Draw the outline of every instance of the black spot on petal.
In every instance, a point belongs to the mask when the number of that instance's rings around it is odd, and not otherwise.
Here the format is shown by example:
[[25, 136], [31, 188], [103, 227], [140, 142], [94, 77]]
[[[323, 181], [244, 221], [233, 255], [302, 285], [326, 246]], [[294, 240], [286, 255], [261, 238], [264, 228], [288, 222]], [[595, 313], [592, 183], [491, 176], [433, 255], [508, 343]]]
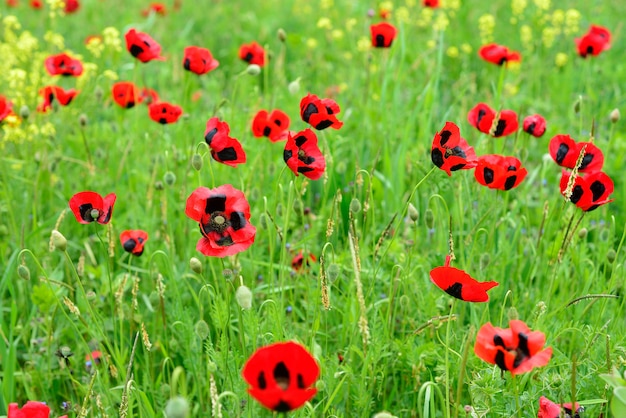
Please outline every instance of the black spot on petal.
[[186, 58], [184, 61], [184, 68], [189, 71], [190, 71], [191, 62], [189, 58]]
[[463, 300], [462, 295], [462, 289], [463, 285], [462, 284], [457, 282], [448, 287], [445, 291], [447, 293], [455, 298]]
[[264, 136], [269, 137], [271, 133], [271, 128], [268, 126], [266, 126], [263, 130], [263, 134]]
[[605, 185], [601, 182], [597, 180], [591, 184], [590, 189], [592, 193], [593, 199], [594, 202], [601, 198], [604, 193], [605, 193], [606, 189]]
[[135, 240], [131, 239], [129, 239], [125, 241], [123, 245], [124, 250], [128, 252], [132, 252], [134, 248], [135, 248], [137, 244]]
[[243, 212], [232, 212], [230, 216], [230, 221], [232, 228], [236, 231], [245, 227], [246, 225], [246, 220]]
[[78, 207], [81, 218], [85, 221], [89, 222], [93, 222], [94, 220], [92, 216], [91, 217], [91, 212], [93, 209], [93, 205], [90, 203], [86, 203]]
[[262, 370], [258, 375], [257, 382], [259, 389], [266, 389], [267, 385], [267, 384], [264, 373]]
[[131, 46], [129, 51], [133, 57], [136, 57], [140, 54], [144, 52], [143, 48], [135, 44], [131, 45]]
[[300, 167], [298, 167], [297, 171], [300, 173], [305, 173], [309, 172], [314, 171], [314, 169], [310, 167], [302, 166]]
[[451, 136], [451, 131], [447, 130], [445, 130], [440, 133], [440, 145], [443, 146], [447, 143]]
[[579, 185], [575, 185], [572, 190], [572, 195], [571, 193], [570, 201], [575, 204], [580, 200], [584, 193], [584, 192], [583, 188]]
[[567, 144], [561, 143], [557, 151], [555, 160], [558, 164], [562, 164], [562, 163], [566, 156], [569, 151], [569, 148]]
[[298, 388], [303, 389], [305, 389], [306, 388], [302, 374], [298, 373], [297, 376], [297, 384]]
[[333, 124], [333, 121], [327, 119], [320, 121], [317, 125], [313, 126], [318, 130], [322, 130], [325, 129], [329, 127]]
[[306, 136], [302, 135], [299, 136], [295, 138], [295, 142], [296, 146], [300, 148], [304, 143], [308, 140]]
[[441, 168], [444, 163], [443, 153], [442, 153], [440, 149], [436, 148], [433, 148], [431, 152], [431, 159], [433, 163], [434, 164], [438, 167]]
[[375, 36], [375, 46], [378, 47], [385, 47], [385, 39], [384, 35], [380, 34], [379, 34]]
[[235, 161], [238, 159], [237, 152], [233, 147], [228, 147], [223, 149], [223, 150], [216, 153], [220, 161]]
[[320, 113], [316, 105], [312, 103], [309, 103], [306, 107], [303, 113], [302, 117], [304, 121], [308, 123], [311, 115], [316, 113]]
[[517, 180], [517, 176], [511, 176], [507, 178], [505, 182], [504, 187], [505, 190], [509, 190], [514, 187], [515, 184]]
[[579, 168], [579, 170], [583, 170], [593, 161], [595, 156], [594, 154], [586, 153], [583, 158], [583, 159]]
[[493, 135], [496, 137], [502, 136], [507, 124], [505, 123], [507, 122], [502, 119], [498, 120], [496, 128]]
[[292, 158], [293, 154], [294, 153], [290, 150], [285, 149], [283, 153], [283, 158], [285, 162], [286, 162]]
[[218, 132], [218, 128], [214, 128], [208, 132], [207, 133], [205, 136], [205, 140], [210, 147], [212, 140], [217, 132]]
[[279, 412], [287, 412], [292, 410], [292, 408], [288, 403], [283, 400], [281, 400], [273, 409], [274, 411]]
[[508, 370], [508, 369], [505, 362], [504, 352], [500, 350], [497, 351], [495, 358], [495, 362], [501, 370]]
[[208, 198], [206, 202], [205, 211], [206, 214], [210, 214], [214, 212], [224, 212], [226, 208], [225, 204], [226, 200], [226, 195], [215, 195]]
[[491, 168], [487, 167], [485, 167], [483, 171], [483, 176], [486, 184], [491, 184], [494, 180], [494, 172]]

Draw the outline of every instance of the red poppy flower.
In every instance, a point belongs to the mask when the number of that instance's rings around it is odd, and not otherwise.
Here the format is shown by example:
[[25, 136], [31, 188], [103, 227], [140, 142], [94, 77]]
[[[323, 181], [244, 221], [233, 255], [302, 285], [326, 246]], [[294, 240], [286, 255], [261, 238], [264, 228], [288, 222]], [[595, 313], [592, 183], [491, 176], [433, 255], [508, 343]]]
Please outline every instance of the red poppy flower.
[[487, 302], [489, 299], [487, 291], [500, 284], [494, 281], [484, 282], [479, 282], [474, 279], [464, 271], [450, 266], [451, 257], [448, 255], [445, 260], [444, 266], [434, 268], [430, 273], [430, 280], [441, 289], [450, 295], [458, 299], [469, 302]]
[[104, 198], [98, 193], [90, 191], [86, 191], [75, 194], [69, 201], [69, 205], [77, 221], [82, 224], [87, 224], [95, 221], [101, 224], [108, 224], [111, 218], [116, 197], [115, 193], [110, 193]]
[[199, 75], [205, 74], [213, 70], [219, 66], [219, 62], [213, 58], [212, 54], [208, 49], [194, 46], [185, 47], [183, 62], [183, 66], [186, 70]]
[[6, 0], [6, 3], [8, 7], [17, 7], [19, 5], [19, 1], [17, 0]]
[[261, 67], [265, 66], [265, 52], [262, 46], [254, 41], [249, 44], [245, 44], [240, 47], [239, 51], [239, 55], [240, 59], [241, 59], [249, 64], [255, 64]]
[[29, 3], [32, 8], [38, 10], [43, 8], [43, 1], [41, 0], [30, 0], [30, 3]]
[[162, 3], [151, 3], [150, 6], [142, 11], [142, 15], [147, 17], [148, 16], [152, 13], [164, 16], [166, 15], [166, 6]]
[[260, 110], [255, 116], [252, 125], [252, 131], [254, 136], [258, 138], [264, 136], [269, 138], [273, 143], [287, 138], [288, 133], [287, 132], [290, 124], [290, 120], [287, 114], [277, 108], [270, 113], [265, 110]]
[[491, 63], [498, 65], [504, 65], [510, 62], [521, 62], [521, 56], [519, 52], [510, 50], [506, 47], [501, 45], [495, 44], [489, 44], [481, 47], [478, 52], [480, 57], [484, 60]]
[[6, 98], [5, 96], [1, 95], [0, 96], [0, 122], [2, 121], [8, 116], [12, 113], [13, 107], [13, 103]]
[[99, 365], [101, 363], [102, 359], [102, 352], [98, 350], [95, 350], [90, 353], [85, 355], [85, 363], [88, 368], [95, 364], [95, 365]]
[[32, 401], [28, 401], [22, 408], [19, 408], [17, 403], [10, 403], [8, 407], [8, 418], [49, 418], [50, 409], [45, 403]]
[[523, 130], [529, 134], [536, 137], [541, 137], [545, 133], [546, 127], [546, 121], [544, 117], [538, 114], [528, 116], [524, 119], [523, 124]]
[[[575, 411], [572, 411], [571, 403], [568, 403], [561, 405], [555, 403], [542, 395], [539, 400], [539, 410], [537, 418], [558, 418], [562, 417], [569, 418], [580, 418], [580, 413], [584, 412], [584, 408], [577, 403], [576, 404]], [[565, 415], [561, 415], [561, 410], [563, 410], [564, 414]]]
[[146, 33], [138, 32], [133, 28], [128, 31], [125, 35], [127, 49], [132, 56], [144, 63], [154, 60], [165, 60], [165, 57], [160, 56], [161, 46]]
[[317, 390], [311, 387], [318, 378], [320, 370], [316, 361], [310, 353], [300, 344], [293, 342], [272, 344], [258, 349], [248, 360], [244, 366], [242, 374], [247, 383], [251, 386], [247, 392], [269, 410], [280, 412], [287, 412], [298, 408], [315, 396]]
[[139, 92], [139, 102], [141, 103], [145, 103], [148, 105], [159, 102], [159, 97], [156, 91], [152, 89], [148, 88], [142, 88]]
[[440, 1], [438, 0], [423, 0], [422, 2], [424, 7], [437, 8], [440, 6]]
[[[497, 113], [485, 103], [479, 103], [468, 112], [468, 122], [480, 131], [495, 137], [505, 136], [516, 132], [519, 126], [516, 112], [509, 110], [503, 110]], [[497, 123], [493, 122], [497, 117]]]
[[166, 124], [175, 123], [179, 118], [182, 114], [182, 107], [165, 102], [157, 102], [149, 105], [148, 107], [149, 111], [149, 115], [152, 120], [161, 124]]
[[575, 42], [577, 46], [578, 54], [585, 59], [589, 54], [596, 56], [606, 50], [610, 49], [611, 34], [610, 34], [609, 30], [604, 27], [596, 25], [591, 25], [587, 33], [581, 38], [576, 38]]
[[581, 142], [577, 143], [568, 135], [560, 135], [553, 136], [549, 144], [549, 151], [551, 156], [557, 164], [565, 168], [574, 169], [575, 166], [583, 147], [585, 147], [585, 154], [578, 170], [579, 172], [588, 173], [599, 171], [602, 169], [604, 159], [602, 151], [591, 142]]
[[381, 22], [383, 23], [375, 24], [371, 25], [370, 27], [372, 46], [379, 48], [389, 48], [391, 45], [397, 34], [397, 29], [391, 24], [387, 22]]
[[545, 342], [545, 335], [538, 331], [531, 331], [523, 321], [517, 320], [510, 320], [508, 330], [495, 327], [490, 323], [483, 325], [478, 332], [474, 349], [476, 356], [487, 362], [496, 365], [505, 371], [510, 371], [512, 375], [520, 374], [531, 371], [535, 367], [545, 366], [549, 361], [552, 355], [552, 347], [543, 349]]
[[137, 256], [142, 256], [144, 249], [144, 244], [148, 239], [148, 235], [145, 231], [141, 230], [124, 230], [120, 235], [120, 240], [125, 251]]
[[312, 180], [317, 180], [322, 176], [326, 167], [325, 159], [318, 146], [318, 139], [314, 132], [310, 129], [307, 129], [293, 134], [289, 132], [283, 155], [284, 161], [297, 177], [300, 173]]
[[443, 129], [435, 134], [433, 141], [431, 152], [431, 160], [436, 166], [451, 176], [451, 172], [463, 169], [470, 169], [476, 167], [476, 155], [473, 148], [460, 136], [460, 131], [457, 125], [452, 122], [446, 122]]
[[141, 102], [139, 89], [131, 82], [118, 82], [113, 85], [112, 89], [112, 93], [113, 99], [120, 107], [125, 108], [133, 108], [136, 104]]
[[45, 60], [45, 67], [49, 74], [53, 76], [57, 75], [70, 76], [78, 76], [82, 74], [83, 68], [81, 61], [77, 59], [73, 59], [68, 55], [64, 53], [50, 56]]
[[56, 86], [46, 86], [39, 91], [39, 93], [44, 99], [43, 103], [37, 106], [37, 111], [46, 113], [50, 109], [55, 98], [61, 106], [65, 106], [69, 105], [79, 92], [74, 89], [64, 90], [63, 88]]
[[[602, 205], [612, 202], [614, 200], [608, 198], [614, 190], [614, 186], [613, 182], [609, 176], [601, 171], [586, 174], [584, 177], [576, 175], [571, 191], [571, 195], [569, 200], [584, 211], [592, 211]], [[568, 183], [571, 176], [570, 172], [564, 170], [561, 177], [560, 186], [561, 194], [565, 195]]]
[[205, 136], [205, 140], [208, 145], [211, 146], [214, 138], [222, 136], [228, 136], [230, 132], [230, 128], [227, 122], [222, 121], [217, 117], [213, 117], [208, 120], [206, 124]]
[[249, 221], [250, 215], [250, 208], [244, 194], [227, 183], [214, 189], [199, 187], [187, 199], [185, 214], [189, 217], [198, 222], [203, 236], [197, 243], [196, 249], [203, 254], [209, 256], [224, 257], [236, 254], [247, 249], [254, 242], [256, 229]]
[[486, 186], [492, 189], [509, 190], [518, 186], [523, 181], [527, 174], [527, 170], [521, 166], [521, 161], [514, 157], [506, 157], [499, 155], [485, 155], [478, 158], [478, 162], [474, 174], [476, 179], [481, 185]]
[[570, 403], [565, 403], [561, 405], [565, 413], [565, 418], [581, 418], [581, 414], [584, 413], [584, 407], [577, 403], [575, 404], [575, 408], [572, 408], [572, 404]]
[[242, 146], [238, 140], [227, 135], [217, 135], [212, 138], [210, 146], [213, 159], [219, 162], [230, 166], [235, 167], [239, 164], [242, 164], [246, 162], [246, 155]]
[[68, 14], [76, 12], [80, 7], [80, 4], [78, 0], [66, 0], [64, 1], [65, 5], [64, 12]]
[[335, 115], [340, 113], [340, 108], [334, 100], [328, 98], [320, 99], [315, 94], [308, 94], [301, 100], [300, 105], [301, 117], [304, 122], [308, 123], [316, 129], [321, 130], [328, 128], [339, 129], [342, 127], [343, 123], [337, 119]]
[[302, 269], [303, 265], [307, 267], [310, 265], [310, 262], [316, 262], [317, 258], [313, 254], [309, 253], [306, 259], [304, 257], [304, 253], [301, 249], [293, 258], [291, 262], [292, 269], [296, 271], [300, 271]]

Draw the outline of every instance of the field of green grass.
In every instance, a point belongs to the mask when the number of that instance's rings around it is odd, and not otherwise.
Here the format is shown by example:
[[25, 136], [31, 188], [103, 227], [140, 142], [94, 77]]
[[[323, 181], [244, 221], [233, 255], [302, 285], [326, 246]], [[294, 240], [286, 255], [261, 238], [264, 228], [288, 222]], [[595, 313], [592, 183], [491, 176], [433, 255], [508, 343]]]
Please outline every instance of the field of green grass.
[[[287, 417], [537, 417], [542, 395], [558, 404], [576, 402], [586, 409], [578, 417], [626, 417], [626, 345], [625, 261], [626, 189], [622, 175], [626, 151], [626, 91], [623, 5], [618, 1], [495, 0], [491, 2], [441, 0], [442, 8], [424, 8], [422, 1], [166, 0], [164, 14], [142, 13], [151, 3], [143, 0], [82, 0], [78, 11], [65, 15], [58, 0], [45, 0], [41, 11], [21, 0], [15, 8], [0, 4], [0, 94], [13, 103], [13, 112], [0, 124], [0, 416], [8, 413], [9, 403], [46, 402], [52, 417], [277, 417], [252, 397], [241, 370], [258, 348], [293, 340], [310, 352], [319, 368], [315, 396]], [[315, 131], [327, 165], [319, 180], [295, 175], [285, 163], [285, 142], [253, 137], [252, 121], [259, 110], [280, 109], [289, 116], [293, 134], [311, 127], [300, 116], [300, 102], [308, 93], [337, 101], [342, 128]], [[199, 187], [214, 189], [225, 184], [244, 193], [250, 214], [243, 224], [257, 228], [253, 243], [232, 256], [206, 256], [195, 249], [204, 227], [186, 214], [188, 198]], [[564, 199], [559, 186], [562, 170], [549, 154], [550, 139], [561, 134], [596, 145], [604, 155], [603, 171], [614, 181], [613, 201], [587, 213]], [[434, 137], [452, 121], [477, 155], [498, 154], [517, 157], [529, 173], [517, 187], [504, 192], [477, 183], [473, 170], [441, 171], [430, 158]], [[547, 364], [514, 376], [474, 354], [478, 332], [487, 322], [504, 329], [516, 318], [542, 334], [553, 353]], [[497, 281], [486, 303], [457, 300], [432, 283], [430, 271], [443, 265], [450, 253], [453, 265], [480, 282]], [[183, 108], [176, 123], [160, 124], [150, 119], [145, 102], [126, 110], [113, 101], [112, 86], [122, 80], [155, 90], [161, 100]], [[228, 123], [248, 160], [234, 167], [215, 161], [205, 139], [206, 122], [215, 116]], [[471, 126], [467, 113], [482, 101], [497, 111], [509, 108], [519, 114], [519, 130], [497, 139]], [[84, 190], [117, 196], [110, 222], [79, 224], [68, 202]], [[131, 28], [148, 34], [162, 46], [161, 59], [142, 63], [128, 52], [124, 35]], [[184, 70], [183, 50], [192, 45], [208, 48], [220, 65], [203, 76]], [[576, 42], [594, 24], [611, 32], [610, 47], [597, 55], [578, 56]], [[51, 76], [43, 65], [47, 57], [63, 52], [80, 59], [85, 71], [78, 77]], [[480, 59], [479, 48], [493, 42], [520, 52], [522, 62], [499, 66]], [[40, 112], [40, 89], [53, 84], [79, 93], [66, 107], [55, 100], [49, 112]], [[372, 48], [370, 25], [385, 20], [398, 29], [390, 48]], [[141, 257], [125, 251], [120, 234], [126, 230], [142, 230], [149, 234]], [[265, 48], [266, 65], [252, 68], [238, 56], [240, 46], [254, 41]], [[522, 130], [523, 118], [538, 113], [548, 121], [545, 134], [537, 139]], [[302, 266], [291, 266], [296, 255], [303, 254]], [[521, 356], [521, 345], [506, 354]]]

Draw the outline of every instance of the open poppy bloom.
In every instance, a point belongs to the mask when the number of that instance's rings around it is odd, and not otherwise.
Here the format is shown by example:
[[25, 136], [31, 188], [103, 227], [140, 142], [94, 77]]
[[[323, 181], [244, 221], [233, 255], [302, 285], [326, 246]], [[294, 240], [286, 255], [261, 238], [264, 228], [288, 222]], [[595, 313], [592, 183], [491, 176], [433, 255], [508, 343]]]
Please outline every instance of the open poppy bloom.
[[544, 117], [538, 114], [527, 116], [523, 121], [523, 130], [529, 134], [535, 137], [541, 137], [545, 133], [546, 127], [546, 121]]
[[186, 70], [194, 73], [198, 75], [203, 75], [213, 70], [219, 66], [219, 62], [213, 58], [212, 54], [208, 49], [194, 46], [185, 47], [183, 61], [183, 66]]
[[286, 139], [288, 134], [287, 132], [290, 124], [290, 120], [287, 114], [277, 108], [270, 113], [265, 110], [260, 110], [255, 116], [252, 125], [252, 131], [254, 136], [258, 138], [264, 136], [269, 138], [273, 142]]
[[308, 123], [316, 129], [321, 130], [328, 128], [339, 129], [342, 127], [343, 123], [337, 119], [335, 115], [340, 113], [340, 108], [334, 100], [328, 98], [320, 99], [315, 94], [308, 94], [300, 101], [300, 107], [301, 117], [304, 122]]
[[230, 166], [235, 167], [239, 164], [242, 164], [246, 162], [246, 155], [241, 144], [238, 140], [227, 135], [215, 135], [210, 144], [212, 158], [219, 162]]
[[293, 342], [272, 344], [258, 349], [248, 360], [244, 366], [242, 374], [247, 383], [251, 386], [248, 390], [251, 396], [268, 409], [278, 412], [287, 412], [298, 408], [314, 397], [317, 392], [312, 386], [318, 378], [320, 370], [319, 366], [311, 354], [300, 344]]
[[491, 63], [502, 66], [510, 62], [521, 62], [521, 56], [519, 52], [510, 50], [504, 46], [492, 43], [481, 47], [478, 52], [480, 57], [484, 60]]
[[486, 362], [497, 365], [501, 370], [510, 371], [512, 375], [520, 374], [531, 371], [535, 367], [545, 366], [549, 361], [552, 355], [552, 347], [543, 349], [545, 342], [545, 335], [538, 331], [531, 331], [522, 320], [510, 320], [508, 330], [495, 327], [490, 323], [483, 325], [478, 332], [474, 349], [476, 355]]
[[0, 122], [2, 121], [13, 112], [13, 103], [10, 101], [4, 96], [0, 95]]
[[503, 110], [498, 113], [486, 104], [484, 103], [479, 103], [468, 112], [468, 122], [482, 133], [488, 134], [494, 137], [499, 137], [508, 135], [517, 131], [519, 125], [516, 112], [509, 110]]
[[142, 11], [142, 15], [146, 17], [150, 15], [150, 13], [153, 13], [158, 15], [165, 16], [166, 14], [166, 8], [164, 4], [162, 3], [151, 3], [150, 6]]
[[165, 60], [165, 57], [160, 56], [161, 46], [147, 34], [142, 32], [137, 32], [134, 28], [131, 29], [125, 34], [126, 46], [131, 55], [143, 63], [153, 60]]
[[54, 100], [56, 99], [60, 105], [65, 106], [69, 105], [79, 92], [74, 89], [64, 90], [63, 88], [56, 86], [47, 86], [39, 90], [39, 94], [43, 97], [44, 101], [37, 106], [37, 111], [45, 113], [50, 109]]
[[141, 230], [124, 230], [120, 235], [120, 240], [124, 250], [134, 255], [139, 256], [143, 255], [144, 248], [144, 244], [148, 239], [148, 235], [145, 231]]
[[139, 89], [131, 82], [118, 82], [113, 85], [112, 89], [112, 93], [113, 99], [120, 107], [125, 108], [133, 108], [136, 104], [141, 102]]
[[500, 284], [494, 281], [484, 282], [479, 282], [474, 279], [464, 271], [450, 266], [451, 257], [448, 255], [445, 260], [444, 266], [432, 269], [430, 273], [430, 280], [441, 289], [450, 295], [458, 299], [469, 302], [487, 302], [489, 299], [487, 291]]
[[585, 59], [589, 55], [596, 56], [606, 50], [610, 49], [611, 34], [610, 34], [609, 30], [604, 27], [596, 25], [591, 25], [589, 30], [583, 37], [575, 39], [578, 54]]
[[[569, 200], [585, 212], [592, 211], [602, 205], [612, 202], [614, 200], [608, 198], [614, 192], [614, 184], [611, 178], [606, 174], [600, 171], [587, 174], [583, 177], [577, 175], [574, 181]], [[564, 170], [560, 182], [560, 188], [561, 192], [566, 198], [567, 186], [570, 180], [571, 173]]]
[[8, 418], [49, 418], [50, 413], [50, 409], [45, 403], [32, 401], [28, 401], [22, 408], [19, 408], [17, 403], [10, 403], [8, 407]]
[[80, 4], [78, 0], [64, 0], [65, 5], [64, 12], [68, 14], [74, 13], [75, 12], [80, 8]]
[[83, 68], [81, 61], [77, 59], [73, 59], [68, 55], [64, 53], [50, 56], [45, 60], [45, 67], [48, 73], [53, 76], [57, 75], [68, 76], [78, 76], [82, 74]]
[[602, 151], [591, 142], [581, 142], [577, 143], [568, 135], [559, 134], [553, 137], [549, 144], [549, 152], [554, 161], [559, 165], [566, 168], [574, 169], [577, 161], [582, 150], [585, 146], [585, 154], [578, 169], [579, 172], [588, 173], [599, 171], [602, 169], [604, 159]]
[[75, 194], [69, 201], [69, 205], [77, 221], [82, 224], [87, 224], [95, 221], [101, 224], [108, 224], [111, 218], [116, 197], [114, 193], [109, 194], [103, 198], [100, 194], [90, 191], [86, 191]]
[[312, 180], [317, 180], [322, 176], [326, 167], [325, 159], [318, 146], [318, 139], [314, 132], [310, 129], [307, 129], [293, 134], [289, 132], [288, 137], [283, 154], [284, 161], [297, 177], [300, 173]]
[[247, 249], [255, 240], [256, 228], [249, 222], [250, 214], [250, 208], [243, 192], [234, 188], [229, 183], [213, 189], [202, 187], [197, 188], [187, 199], [185, 213], [189, 217], [198, 222], [203, 236], [197, 243], [196, 249], [203, 254], [209, 256], [224, 257], [236, 254]]
[[245, 44], [240, 47], [239, 51], [239, 55], [240, 59], [250, 64], [254, 64], [263, 67], [265, 64], [265, 52], [262, 46], [255, 41], [254, 41], [249, 44]]
[[41, 0], [30, 0], [29, 5], [34, 9], [38, 10], [43, 8], [43, 1]]
[[437, 8], [440, 6], [440, 1], [438, 0], [422, 0], [422, 3], [424, 7]]
[[[584, 412], [584, 408], [577, 403], [573, 411], [571, 403], [568, 403], [560, 405], [553, 402], [547, 398], [542, 395], [539, 400], [539, 410], [537, 418], [558, 418], [562, 417], [567, 418], [580, 418], [580, 413]], [[564, 415], [561, 415], [561, 411], [563, 411]]]
[[397, 34], [397, 29], [391, 24], [387, 22], [381, 22], [383, 23], [375, 24], [371, 25], [370, 27], [372, 46], [378, 48], [389, 48], [391, 45]]
[[436, 166], [451, 176], [451, 172], [463, 169], [470, 169], [476, 167], [476, 155], [474, 150], [460, 135], [459, 127], [454, 123], [448, 121], [440, 132], [437, 132], [434, 137], [431, 152], [431, 160]]
[[527, 174], [527, 170], [521, 166], [520, 160], [514, 157], [508, 157], [492, 154], [479, 157], [474, 174], [476, 179], [481, 185], [486, 186], [492, 189], [497, 189], [506, 191], [516, 187], [523, 181]]
[[310, 262], [316, 262], [317, 258], [313, 254], [309, 253], [307, 258], [304, 257], [304, 253], [301, 249], [293, 258], [291, 262], [292, 269], [296, 271], [300, 271], [304, 266], [308, 267], [310, 264]]
[[158, 103], [153, 103], [148, 106], [149, 111], [149, 115], [152, 120], [161, 124], [166, 124], [175, 123], [179, 118], [182, 114], [182, 107], [165, 102], [156, 102]]

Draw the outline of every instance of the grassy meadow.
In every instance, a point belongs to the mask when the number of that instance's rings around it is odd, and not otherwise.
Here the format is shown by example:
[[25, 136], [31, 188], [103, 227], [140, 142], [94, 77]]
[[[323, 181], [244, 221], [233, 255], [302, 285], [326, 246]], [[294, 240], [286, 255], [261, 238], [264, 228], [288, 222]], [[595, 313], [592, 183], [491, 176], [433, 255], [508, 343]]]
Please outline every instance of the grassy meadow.
[[[626, 126], [613, 110], [626, 111], [623, 6], [619, 1], [496, 0], [489, 2], [442, 0], [442, 7], [430, 9], [417, 0], [380, 2], [328, 0], [226, 1], [165, 1], [166, 14], [142, 13], [151, 3], [143, 0], [83, 0], [78, 11], [65, 15], [54, 0], [35, 10], [24, 0], [16, 7], [0, 6], [0, 93], [13, 103], [14, 114], [0, 126], [0, 417], [12, 402], [46, 401], [53, 417], [276, 417], [248, 394], [241, 369], [256, 349], [276, 342], [297, 341], [314, 356], [320, 368], [315, 397], [287, 417], [537, 417], [541, 395], [557, 403], [578, 402], [585, 407], [584, 417], [626, 417], [626, 382], [614, 377], [615, 391], [601, 376], [626, 371], [625, 233], [626, 189], [622, 175], [626, 151]], [[258, 110], [280, 109], [289, 115], [294, 133], [310, 126], [300, 118], [300, 100], [309, 93], [337, 101], [342, 128], [316, 131], [327, 168], [319, 181], [294, 175], [283, 159], [285, 142], [253, 137], [251, 125]], [[197, 187], [213, 188], [228, 184], [243, 192], [250, 206], [249, 222], [257, 228], [253, 245], [229, 257], [209, 257], [198, 252], [199, 223], [185, 215], [186, 201]], [[614, 180], [613, 201], [587, 213], [562, 197], [559, 187], [562, 170], [548, 154], [550, 138], [566, 133], [577, 141], [592, 141], [605, 154], [603, 171]], [[507, 191], [490, 189], [476, 182], [473, 170], [456, 170], [450, 177], [431, 162], [433, 139], [449, 120], [478, 154], [517, 156], [529, 173], [519, 186]], [[553, 353], [548, 365], [514, 376], [474, 354], [477, 331], [486, 323], [506, 329], [511, 319], [523, 320], [532, 331], [541, 331]], [[453, 251], [453, 265], [480, 281], [497, 281], [485, 304], [454, 299], [431, 282], [429, 273]], [[126, 110], [113, 102], [111, 89], [120, 80], [156, 90], [161, 100], [183, 107], [177, 123], [160, 124], [150, 119], [145, 103]], [[248, 160], [236, 168], [214, 161], [204, 138], [207, 120], [216, 116], [230, 125], [230, 135], [240, 141]], [[520, 126], [516, 133], [495, 139], [469, 124], [467, 113], [480, 102], [517, 112]], [[79, 224], [67, 203], [74, 194], [85, 191], [117, 195], [110, 223]], [[138, 62], [127, 50], [123, 35], [131, 28], [147, 33], [162, 46], [163, 61]], [[596, 56], [579, 57], [574, 39], [582, 36], [593, 23], [611, 30], [611, 48]], [[220, 66], [200, 77], [183, 69], [183, 49], [191, 44], [208, 48]], [[85, 71], [78, 77], [50, 76], [43, 65], [48, 56], [64, 52], [81, 59]], [[71, 104], [38, 113], [39, 89], [51, 84], [80, 91]], [[521, 52], [522, 62], [498, 67], [478, 57], [479, 47], [494, 42]], [[383, 21], [381, 11], [399, 31], [390, 48], [372, 48], [369, 25]], [[239, 47], [254, 40], [265, 48], [267, 61], [258, 74], [239, 58]], [[141, 228], [150, 235], [139, 258], [123, 250], [121, 231]], [[521, 130], [523, 117], [537, 113], [547, 120], [546, 134], [537, 139]], [[304, 262], [296, 270], [291, 261], [302, 251]], [[101, 35], [96, 42], [84, 43], [89, 35]]]

